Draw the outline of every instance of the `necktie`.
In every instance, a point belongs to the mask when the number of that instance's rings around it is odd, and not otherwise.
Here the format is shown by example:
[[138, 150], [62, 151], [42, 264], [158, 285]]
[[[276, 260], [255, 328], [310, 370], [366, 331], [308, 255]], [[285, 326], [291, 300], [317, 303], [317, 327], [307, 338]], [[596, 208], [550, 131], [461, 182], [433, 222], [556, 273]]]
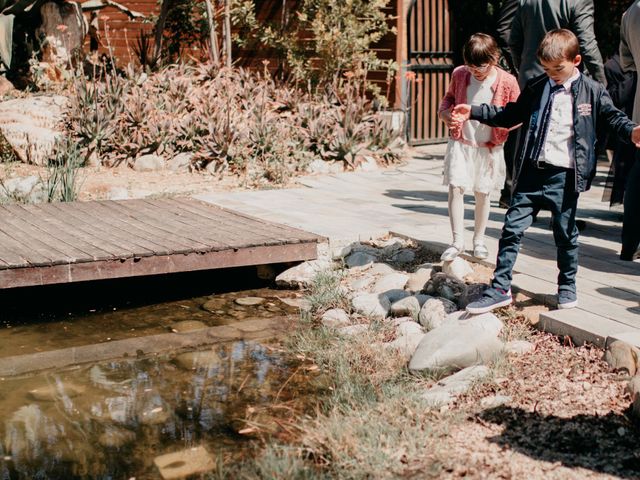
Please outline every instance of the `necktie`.
[[538, 112], [540, 121], [539, 128], [533, 128], [531, 134], [532, 141], [529, 149], [531, 162], [535, 163], [538, 159], [542, 150], [548, 131], [554, 97], [564, 89], [564, 85], [555, 85], [551, 87], [547, 101], [543, 109]]

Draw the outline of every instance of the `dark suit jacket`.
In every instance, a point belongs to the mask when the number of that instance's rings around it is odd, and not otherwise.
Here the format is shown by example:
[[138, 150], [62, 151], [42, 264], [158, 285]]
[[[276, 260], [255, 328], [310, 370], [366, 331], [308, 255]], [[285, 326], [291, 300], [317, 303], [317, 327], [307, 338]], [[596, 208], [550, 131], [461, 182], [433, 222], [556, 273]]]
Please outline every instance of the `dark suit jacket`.
[[547, 31], [564, 27], [575, 33], [579, 40], [584, 63], [593, 77], [602, 83], [606, 84], [602, 57], [599, 51], [594, 31], [594, 5], [593, 0], [520, 0], [520, 5], [512, 21], [509, 43], [515, 65], [519, 72], [519, 82], [522, 89], [527, 81], [543, 73], [543, 69], [538, 62], [536, 54], [538, 46]]

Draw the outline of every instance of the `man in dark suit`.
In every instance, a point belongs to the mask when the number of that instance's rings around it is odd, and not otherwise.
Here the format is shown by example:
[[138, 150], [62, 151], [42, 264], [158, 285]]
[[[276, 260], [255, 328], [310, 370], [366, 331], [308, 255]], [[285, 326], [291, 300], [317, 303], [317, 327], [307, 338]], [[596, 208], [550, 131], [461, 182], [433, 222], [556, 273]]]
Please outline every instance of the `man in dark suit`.
[[519, 72], [519, 82], [522, 89], [528, 80], [544, 73], [542, 68], [536, 57], [537, 48], [545, 34], [549, 31], [554, 29], [565, 28], [572, 31], [578, 38], [584, 64], [592, 76], [601, 83], [606, 84], [603, 62], [594, 33], [594, 5], [593, 0], [519, 0], [519, 7], [515, 13], [511, 27], [509, 43], [514, 63]]

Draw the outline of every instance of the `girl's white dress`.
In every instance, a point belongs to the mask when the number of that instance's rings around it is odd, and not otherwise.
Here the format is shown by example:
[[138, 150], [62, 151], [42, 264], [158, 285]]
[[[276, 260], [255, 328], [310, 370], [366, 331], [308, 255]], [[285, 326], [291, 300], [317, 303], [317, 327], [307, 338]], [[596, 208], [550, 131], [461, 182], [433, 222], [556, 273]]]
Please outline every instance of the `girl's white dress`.
[[[506, 174], [503, 146], [499, 145], [492, 148], [473, 146], [451, 138], [448, 143], [445, 155], [443, 184], [462, 188], [466, 191], [474, 191], [487, 194], [495, 190], [503, 188]], [[476, 80], [472, 74], [467, 90], [467, 103], [471, 105], [490, 104], [493, 98], [491, 86], [495, 81], [497, 74], [495, 70], [483, 81]], [[469, 120], [464, 123], [462, 129], [463, 138], [475, 145], [487, 143], [491, 138], [491, 127], [481, 124], [477, 121]]]

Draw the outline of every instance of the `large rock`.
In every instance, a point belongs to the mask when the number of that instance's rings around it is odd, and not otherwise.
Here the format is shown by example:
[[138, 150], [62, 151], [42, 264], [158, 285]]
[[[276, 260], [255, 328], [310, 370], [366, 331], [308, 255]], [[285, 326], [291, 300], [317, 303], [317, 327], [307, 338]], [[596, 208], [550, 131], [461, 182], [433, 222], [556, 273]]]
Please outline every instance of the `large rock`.
[[389, 265], [385, 263], [378, 262], [374, 263], [368, 271], [368, 273], [375, 275], [388, 275], [397, 273], [395, 269]]
[[441, 326], [430, 331], [424, 337], [410, 361], [409, 368], [413, 371], [427, 371], [441, 375], [447, 374], [471, 366], [489, 363], [503, 352], [503, 345], [498, 336], [503, 326], [502, 322], [494, 314], [488, 313], [469, 318], [461, 319], [452, 319]]
[[535, 345], [529, 341], [521, 340], [516, 340], [505, 343], [505, 351], [508, 353], [518, 355], [523, 355], [531, 352], [535, 350]]
[[64, 114], [66, 110], [68, 99], [63, 96], [30, 96], [25, 98], [15, 99], [0, 103], [0, 132], [20, 160], [26, 163], [32, 163], [43, 166], [52, 155], [56, 140], [62, 135]]
[[357, 252], [352, 253], [346, 258], [345, 262], [348, 268], [360, 267], [368, 265], [374, 263], [377, 259], [374, 255], [364, 252], [355, 251]]
[[342, 309], [330, 309], [323, 314], [321, 318], [321, 323], [326, 327], [333, 328], [337, 328], [346, 326], [350, 324], [350, 318], [348, 314]]
[[134, 161], [133, 166], [133, 170], [140, 172], [146, 172], [162, 170], [165, 166], [165, 159], [161, 156], [153, 154], [147, 154], [139, 157]]
[[352, 305], [354, 310], [358, 313], [370, 319], [383, 319], [388, 315], [390, 308], [390, 303], [386, 296], [381, 294], [364, 294], [356, 296], [352, 300]]
[[329, 262], [325, 260], [314, 260], [302, 263], [283, 272], [276, 277], [276, 285], [283, 288], [306, 288], [310, 287], [317, 274], [324, 270], [328, 270], [331, 266]]
[[416, 256], [415, 251], [408, 249], [401, 249], [390, 256], [389, 259], [391, 262], [403, 264], [401, 263], [409, 263], [414, 261]]
[[490, 369], [483, 365], [467, 367], [455, 374], [441, 380], [435, 385], [431, 387], [423, 393], [422, 398], [428, 406], [435, 408], [441, 407], [450, 404], [460, 395], [467, 392], [474, 384], [490, 375]]
[[184, 152], [178, 154], [168, 161], [166, 165], [168, 170], [175, 172], [189, 172], [191, 164], [194, 153]]
[[414, 272], [410, 274], [405, 288], [413, 292], [417, 292], [422, 291], [429, 280], [430, 280], [432, 272], [432, 267], [420, 267]]
[[42, 187], [40, 176], [35, 175], [24, 177], [15, 177], [4, 181], [2, 190], [2, 194], [13, 200], [24, 201], [28, 201], [32, 200], [32, 194], [36, 192], [38, 186]]
[[154, 458], [153, 462], [159, 471], [163, 480], [167, 480], [180, 479], [208, 472], [214, 469], [216, 465], [212, 457], [204, 447], [198, 446], [181, 451], [165, 454]]
[[391, 314], [395, 317], [410, 316], [415, 319], [417, 319], [421, 308], [428, 299], [433, 298], [426, 295], [419, 295], [408, 296], [393, 303], [391, 307]]
[[384, 276], [377, 281], [373, 288], [373, 293], [384, 293], [393, 290], [403, 290], [406, 284], [409, 276], [403, 273], [396, 272], [398, 273], [391, 273]]
[[421, 325], [424, 326], [427, 331], [432, 330], [442, 325], [447, 315], [457, 310], [456, 304], [444, 298], [430, 298], [424, 302], [419, 312], [418, 318]]
[[460, 281], [464, 282], [467, 276], [473, 274], [473, 270], [468, 262], [462, 258], [458, 256], [453, 260], [448, 262], [444, 262], [442, 267], [442, 271], [446, 274]]
[[632, 401], [632, 413], [636, 418], [640, 418], [640, 376], [634, 376], [628, 384], [625, 391], [630, 394]]
[[616, 371], [624, 371], [633, 376], [636, 374], [640, 357], [640, 350], [633, 346], [625, 342], [616, 340], [607, 346], [607, 349], [604, 356], [605, 361]]
[[399, 324], [396, 329], [397, 338], [390, 342], [385, 344], [386, 348], [390, 348], [398, 350], [405, 359], [409, 359], [414, 353], [417, 347], [425, 335], [420, 325], [412, 321], [406, 321]]

